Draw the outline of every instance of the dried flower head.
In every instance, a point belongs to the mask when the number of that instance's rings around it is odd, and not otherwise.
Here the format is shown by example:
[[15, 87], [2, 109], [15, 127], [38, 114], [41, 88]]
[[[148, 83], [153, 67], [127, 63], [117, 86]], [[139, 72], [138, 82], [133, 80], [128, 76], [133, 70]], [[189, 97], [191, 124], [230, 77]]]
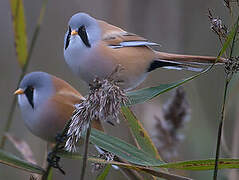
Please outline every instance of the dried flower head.
[[41, 179], [34, 176], [35, 175], [30, 175], [30, 178], [28, 179], [33, 180], [38, 180]]
[[90, 86], [90, 91], [85, 101], [81, 103], [76, 105], [76, 109], [72, 116], [72, 121], [70, 125], [67, 133], [68, 139], [65, 145], [66, 151], [76, 151], [76, 145], [79, 139], [89, 126], [89, 124], [92, 120], [97, 119], [108, 122], [115, 121], [119, 123], [118, 115], [119, 115], [121, 105], [127, 103], [127, 97], [124, 90], [120, 89], [117, 85], [120, 81], [116, 81], [117, 75], [122, 69], [120, 65], [116, 67], [113, 73], [105, 79], [101, 80], [97, 78], [94, 81]]
[[[97, 157], [101, 159], [105, 160], [109, 162], [114, 160], [115, 156], [116, 155], [110, 152], [105, 151], [105, 152], [98, 155]], [[92, 172], [96, 172], [96, 171], [100, 170], [106, 166], [106, 164], [98, 163], [92, 163]]]
[[231, 74], [235, 73], [239, 71], [239, 57], [235, 57], [228, 59], [228, 60], [225, 64], [225, 70], [226, 74]]
[[229, 9], [230, 9], [231, 12], [231, 3], [235, 3], [236, 1], [237, 5], [239, 5], [239, 1], [237, 0], [224, 0], [224, 5]]
[[156, 131], [153, 138], [158, 149], [160, 153], [165, 160], [169, 160], [177, 156], [177, 147], [184, 137], [179, 131], [189, 119], [190, 111], [189, 104], [188, 104], [184, 90], [180, 87], [181, 88], [177, 88], [172, 98], [164, 105], [162, 118], [155, 116], [156, 122], [157, 120], [156, 125], [155, 127]]
[[224, 4], [229, 10], [231, 8], [230, 4], [230, 0], [224, 0]]
[[208, 17], [210, 21], [210, 28], [213, 32], [217, 34], [219, 38], [226, 38], [227, 36], [228, 30], [226, 26], [224, 25], [223, 24], [221, 19], [219, 18], [217, 18], [213, 17], [212, 13], [210, 9], [208, 9]]

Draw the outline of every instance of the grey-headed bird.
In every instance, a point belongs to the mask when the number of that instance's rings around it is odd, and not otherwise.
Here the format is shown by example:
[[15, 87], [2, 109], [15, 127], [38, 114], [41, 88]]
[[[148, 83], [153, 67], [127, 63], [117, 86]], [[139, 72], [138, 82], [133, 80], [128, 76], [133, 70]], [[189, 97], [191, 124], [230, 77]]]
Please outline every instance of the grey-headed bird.
[[[61, 132], [66, 124], [66, 122], [70, 120], [72, 114], [75, 108], [75, 104], [81, 103], [85, 98], [76, 90], [65, 81], [57, 77], [44, 72], [33, 72], [24, 76], [19, 86], [18, 90], [15, 91], [15, 94], [18, 95], [18, 103], [20, 107], [21, 113], [25, 123], [29, 130], [35, 135], [49, 142], [54, 142], [57, 134]], [[99, 130], [104, 130], [99, 120], [94, 120], [91, 126]]]
[[[117, 65], [121, 65], [123, 69], [119, 76], [119, 81], [122, 81], [121, 87], [127, 90], [134, 88], [144, 80], [148, 73], [158, 68], [179, 69], [179, 70], [183, 69], [195, 71], [200, 71], [201, 69], [194, 63], [212, 63], [216, 61], [216, 57], [202, 56], [183, 55], [166, 53], [153, 50], [151, 47], [159, 44], [151, 42], [144, 38], [107, 23], [101, 20], [98, 20], [85, 13], [77, 13], [71, 17], [68, 23], [68, 29], [65, 35], [64, 42], [64, 56], [66, 62], [75, 74], [88, 83], [91, 83], [97, 77], [102, 79], [106, 77], [115, 70], [114, 69]], [[225, 62], [225, 59], [220, 58], [218, 62]]]

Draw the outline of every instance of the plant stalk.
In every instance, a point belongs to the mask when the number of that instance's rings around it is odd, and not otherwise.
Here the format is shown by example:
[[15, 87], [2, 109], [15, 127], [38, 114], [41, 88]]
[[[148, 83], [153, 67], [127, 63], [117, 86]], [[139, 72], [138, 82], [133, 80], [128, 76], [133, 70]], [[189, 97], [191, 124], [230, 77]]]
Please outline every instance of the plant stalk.
[[227, 95], [228, 86], [231, 78], [228, 78], [228, 75], [226, 78], [226, 82], [224, 92], [222, 108], [221, 113], [221, 119], [220, 121], [218, 130], [216, 151], [215, 162], [213, 178], [215, 180], [217, 179], [218, 169], [218, 163], [220, 152], [221, 138], [222, 134], [222, 130], [223, 124], [225, 117], [225, 111]]
[[82, 167], [80, 180], [84, 180], [84, 178], [86, 170], [87, 163], [88, 151], [89, 142], [91, 130], [91, 121], [89, 124], [89, 128], [88, 126], [85, 139], [84, 148], [83, 163]]

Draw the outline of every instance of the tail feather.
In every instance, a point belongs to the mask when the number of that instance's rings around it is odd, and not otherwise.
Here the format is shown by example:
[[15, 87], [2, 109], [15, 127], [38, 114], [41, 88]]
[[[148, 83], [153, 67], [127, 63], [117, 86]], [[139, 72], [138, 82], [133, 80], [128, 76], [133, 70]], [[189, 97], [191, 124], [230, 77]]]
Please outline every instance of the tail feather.
[[183, 66], [173, 66], [175, 67], [171, 66], [165, 66], [162, 68], [168, 69], [183, 70], [193, 71], [196, 72], [200, 72], [204, 70], [204, 68], [197, 67]]
[[211, 64], [216, 62], [219, 63], [224, 63], [228, 61], [224, 58], [221, 58], [217, 59], [217, 57], [208, 56], [204, 56], [186, 55], [182, 55], [178, 54], [168, 53], [163, 52], [155, 51], [156, 55], [156, 58], [162, 60], [166, 60], [172, 62], [181, 62], [193, 64], [207, 64], [205, 65]]
[[179, 70], [186, 70], [198, 72], [202, 71], [205, 68], [200, 67], [195, 64], [196, 65], [191, 64], [187, 64], [179, 62], [168, 61], [162, 60], [156, 60], [151, 63], [149, 69], [148, 67], [148, 72], [150, 72], [158, 68], [172, 69]]

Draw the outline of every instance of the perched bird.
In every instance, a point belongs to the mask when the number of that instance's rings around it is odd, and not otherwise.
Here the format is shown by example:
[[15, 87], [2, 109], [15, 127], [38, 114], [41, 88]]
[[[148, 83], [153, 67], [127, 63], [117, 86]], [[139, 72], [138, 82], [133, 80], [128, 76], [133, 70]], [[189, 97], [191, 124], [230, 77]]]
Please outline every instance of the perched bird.
[[[76, 90], [66, 82], [61, 79], [47, 73], [43, 72], [33, 72], [24, 76], [24, 77], [20, 83], [19, 89], [15, 91], [15, 94], [18, 95], [18, 102], [20, 107], [21, 113], [26, 125], [33, 134], [45, 140], [50, 142], [54, 142], [57, 135], [57, 133], [61, 133], [67, 121], [69, 121], [72, 114], [75, 108], [74, 105], [82, 102], [85, 98]], [[93, 127], [99, 130], [104, 130], [99, 120], [92, 121], [92, 127]]]
[[[186, 62], [213, 63], [216, 59], [215, 57], [183, 55], [166, 53], [153, 50], [150, 46], [159, 45], [144, 38], [132, 33], [127, 32], [122, 29], [92, 17], [85, 13], [77, 13], [71, 17], [68, 23], [68, 29], [65, 35], [64, 42], [64, 54], [65, 60], [74, 73], [88, 83], [92, 83], [93, 79], [97, 78], [104, 78], [111, 73], [119, 63], [123, 68], [122, 72], [119, 76], [119, 80], [123, 82], [121, 87], [128, 90], [134, 88], [143, 81], [148, 73], [160, 67], [172, 69], [184, 69], [197, 71], [202, 69], [194, 64], [185, 64]], [[226, 60], [222, 58], [218, 62], [223, 62]]]

